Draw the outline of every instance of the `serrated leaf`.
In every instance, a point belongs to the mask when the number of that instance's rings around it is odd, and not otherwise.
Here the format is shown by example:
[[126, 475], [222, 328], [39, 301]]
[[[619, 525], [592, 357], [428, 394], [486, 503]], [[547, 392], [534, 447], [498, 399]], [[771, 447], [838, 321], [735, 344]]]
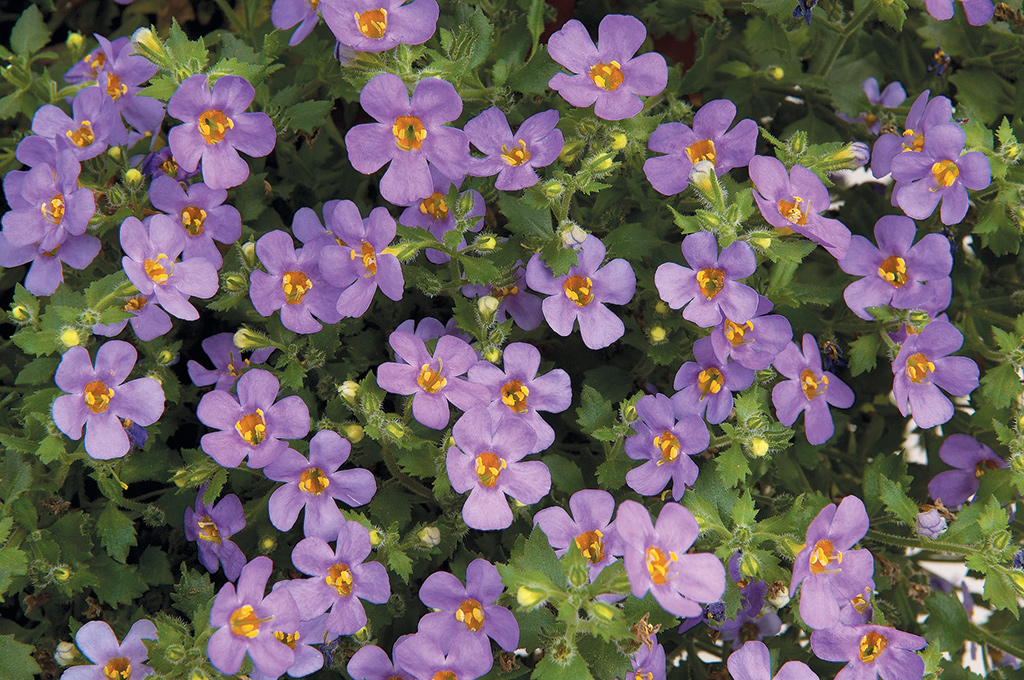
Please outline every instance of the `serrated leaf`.
[[617, 424], [611, 401], [604, 399], [600, 393], [590, 385], [584, 385], [580, 396], [581, 404], [576, 410], [577, 422], [584, 433], [589, 434], [601, 427], [611, 427]]
[[756, 518], [757, 512], [754, 502], [748, 490], [738, 500], [733, 509], [732, 515], [732, 519], [734, 526], [750, 525], [754, 524]]
[[53, 357], [45, 357], [43, 358], [38, 358], [28, 363], [19, 373], [15, 381], [15, 385], [31, 385], [52, 384], [55, 372], [60, 359]]
[[885, 476], [881, 476], [878, 480], [880, 497], [887, 509], [901, 521], [908, 526], [915, 527], [918, 507], [905, 493], [901, 485]]
[[731, 487], [745, 480], [750, 471], [747, 458], [738, 444], [735, 444], [717, 457], [718, 469], [724, 482], [727, 487]]
[[[15, 545], [8, 545], [0, 549], [0, 602], [4, 602], [4, 596], [13, 579], [18, 576], [25, 575], [28, 571], [28, 562], [27, 555]], [[9, 520], [12, 518], [5, 518]]]
[[1012, 364], [1004, 363], [998, 366], [986, 370], [981, 379], [985, 396], [995, 408], [1007, 408], [1011, 406], [1024, 388], [1018, 375]]
[[849, 368], [851, 376], [856, 376], [873, 369], [877, 363], [877, 356], [881, 338], [875, 333], [859, 337], [850, 343]]
[[30, 680], [42, 671], [33, 658], [34, 647], [16, 641], [13, 635], [0, 635], [0, 665], [3, 669], [5, 678], [9, 680]]
[[906, 11], [909, 7], [904, 0], [873, 0], [878, 13], [878, 17], [896, 31], [901, 31], [904, 22], [906, 18]]
[[27, 57], [42, 49], [49, 42], [50, 34], [39, 8], [32, 4], [23, 12], [15, 24], [11, 34], [11, 47], [14, 53], [20, 56]]
[[412, 561], [405, 552], [397, 549], [389, 549], [386, 555], [388, 569], [400, 577], [404, 582], [408, 583], [409, 577], [413, 572]]
[[556, 659], [555, 653], [549, 653], [538, 663], [531, 676], [531, 680], [593, 680], [586, 662], [579, 653], [573, 650], [571, 659]]
[[282, 128], [310, 133], [322, 126], [328, 121], [330, 113], [334, 105], [334, 101], [318, 100], [302, 101], [289, 107], [283, 112], [280, 122]]
[[108, 503], [96, 523], [96, 530], [102, 544], [110, 556], [118, 562], [124, 563], [130, 548], [137, 545], [136, 534], [133, 522], [112, 503]]
[[997, 609], [1004, 609], [1009, 611], [1015, 618], [1019, 618], [1019, 614], [1017, 602], [1017, 591], [1006, 569], [998, 566], [989, 571], [986, 577], [984, 587], [984, 598]]
[[460, 257], [459, 260], [462, 265], [464, 273], [468, 281], [473, 284], [489, 284], [495, 281], [499, 277], [500, 273], [498, 269], [492, 263], [485, 259], [477, 257]]
[[[122, 604], [126, 605], [133, 602], [149, 589], [149, 585], [139, 576], [135, 568], [121, 564], [101, 554], [102, 559], [94, 559], [92, 571], [97, 581], [95, 588], [98, 599], [102, 602], [114, 607]], [[212, 601], [212, 590], [209, 598], [206, 602]]]
[[549, 240], [553, 234], [551, 210], [547, 208], [538, 209], [527, 206], [510, 193], [502, 193], [498, 198], [499, 211], [508, 219], [507, 229], [529, 241], [540, 242]]

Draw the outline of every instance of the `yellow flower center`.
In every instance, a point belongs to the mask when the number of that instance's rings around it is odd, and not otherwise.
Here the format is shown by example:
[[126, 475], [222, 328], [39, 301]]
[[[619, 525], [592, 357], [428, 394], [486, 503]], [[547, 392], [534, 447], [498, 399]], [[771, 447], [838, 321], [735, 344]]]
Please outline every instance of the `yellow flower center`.
[[600, 562], [604, 559], [603, 538], [603, 533], [599, 530], [595, 530], [582, 533], [574, 539], [577, 547], [585, 558], [592, 564], [596, 564]]
[[198, 117], [198, 128], [201, 135], [208, 144], [213, 145], [220, 143], [223, 140], [227, 130], [235, 127], [232, 119], [226, 116], [223, 111], [217, 110], [206, 110]]
[[646, 564], [653, 583], [657, 585], [662, 585], [675, 576], [669, 576], [670, 563], [678, 560], [677, 555], [673, 552], [669, 552], [668, 558], [660, 548], [652, 546], [647, 549], [646, 554]]
[[716, 394], [721, 391], [724, 384], [724, 377], [718, 368], [712, 366], [702, 370], [698, 376], [698, 386], [702, 393], [700, 401], [709, 394]]
[[809, 562], [810, 569], [813, 574], [838, 573], [840, 569], [827, 570], [831, 563], [842, 564], [842, 552], [835, 549], [831, 541], [827, 540], [821, 540], [816, 543], [810, 555]]
[[97, 381], [93, 381], [86, 385], [83, 395], [84, 401], [88, 408], [94, 413], [100, 413], [105, 411], [108, 407], [110, 400], [114, 395], [114, 391], [106, 386], [103, 382]]
[[430, 680], [458, 680], [456, 673], [452, 671], [448, 670], [445, 670], [436, 672]]
[[395, 121], [393, 128], [393, 133], [398, 147], [405, 151], [416, 150], [420, 150], [423, 140], [427, 137], [427, 132], [424, 128], [420, 119], [414, 116], [399, 116]]
[[997, 464], [991, 460], [984, 460], [979, 462], [975, 466], [975, 472], [976, 478], [982, 477], [986, 472], [997, 469]]
[[592, 288], [592, 282], [589, 277], [569, 276], [566, 280], [563, 285], [564, 292], [567, 298], [573, 302], [579, 307], [585, 306], [591, 303], [593, 299]]
[[121, 657], [112, 659], [104, 666], [103, 670], [105, 678], [109, 680], [130, 680], [132, 675], [130, 661], [126, 658]]
[[851, 599], [851, 603], [858, 613], [863, 614], [869, 606], [869, 602], [862, 593], [858, 595]]
[[111, 73], [107, 73], [107, 86], [106, 90], [109, 96], [115, 101], [124, 94], [127, 94], [127, 86], [121, 83], [119, 77]]
[[745, 343], [744, 337], [746, 332], [753, 329], [753, 323], [749, 321], [742, 325], [735, 323], [726, 318], [725, 323], [724, 332], [727, 340], [735, 347]]
[[304, 295], [313, 287], [312, 283], [304, 273], [300, 271], [293, 271], [285, 273], [282, 277], [282, 289], [285, 294], [287, 303], [293, 305], [302, 302]]
[[159, 167], [162, 172], [168, 176], [172, 177], [176, 177], [178, 170], [178, 166], [173, 157], [170, 157], [159, 164]]
[[877, 121], [877, 116], [872, 113], [866, 113], [862, 115], [862, 121], [866, 127], [870, 127], [874, 125]]
[[[363, 240], [360, 248], [363, 265], [367, 273], [363, 276], [372, 276], [376, 274], [377, 270], [376, 254], [372, 245]], [[356, 258], [356, 250], [354, 247], [350, 252], [350, 259], [353, 260]]]
[[207, 215], [206, 211], [196, 206], [188, 206], [181, 211], [180, 215], [181, 223], [190, 236], [197, 236], [203, 234], [203, 225]]
[[506, 468], [506, 462], [493, 453], [484, 451], [477, 456], [475, 470], [478, 477], [482, 485], [486, 487], [492, 487], [496, 486], [501, 470]]
[[607, 63], [599, 63], [591, 67], [589, 73], [589, 77], [596, 86], [608, 91], [614, 91], [622, 84], [624, 77], [620, 69], [620, 65], [617, 61], [612, 61]]
[[146, 259], [143, 264], [145, 273], [154, 283], [162, 285], [166, 283], [169, 278], [173, 273], [174, 268], [173, 263], [167, 255], [160, 253], [155, 260], [151, 259]]
[[122, 310], [127, 311], [138, 312], [146, 305], [147, 301], [145, 297], [140, 295], [129, 300], [122, 306]]
[[357, 11], [354, 15], [359, 31], [365, 36], [372, 39], [380, 39], [384, 37], [388, 23], [386, 10], [382, 8], [359, 13]]
[[667, 429], [659, 436], [654, 437], [653, 443], [656, 448], [660, 449], [662, 459], [657, 462], [657, 467], [674, 461], [679, 457], [680, 451], [680, 446], [678, 438]]
[[352, 593], [353, 581], [352, 573], [347, 564], [340, 563], [331, 566], [325, 579], [326, 583], [330, 586], [336, 589], [339, 595], [344, 596], [348, 596]]
[[806, 396], [809, 400], [821, 395], [828, 389], [828, 378], [823, 374], [817, 377], [810, 369], [806, 369], [801, 372], [800, 381], [801, 387]]
[[934, 372], [935, 368], [934, 364], [927, 360], [926, 356], [922, 353], [917, 353], [908, 357], [906, 367], [906, 374], [909, 379], [916, 383], [920, 383], [926, 379], [929, 372]]
[[443, 367], [443, 362], [438, 358], [439, 367], [437, 371], [434, 371], [429, 364], [423, 364], [419, 375], [417, 378], [417, 384], [425, 391], [430, 394], [435, 394], [446, 386], [447, 380], [441, 374]]
[[455, 613], [455, 618], [466, 625], [467, 630], [475, 632], [481, 630], [485, 616], [480, 603], [473, 599], [467, 599], [461, 603], [460, 607]]
[[890, 256], [882, 262], [877, 272], [878, 276], [892, 285], [893, 287], [898, 288], [906, 284], [908, 280], [907, 275], [906, 263], [903, 258], [896, 256]]
[[106, 59], [105, 55], [102, 51], [93, 56], [86, 56], [82, 61], [89, 66], [91, 71], [91, 75], [94, 79], [103, 67]]
[[57, 244], [52, 250], [41, 253], [42, 256], [51, 258], [55, 257], [60, 248], [62, 244]]
[[212, 542], [217, 544], [221, 543], [221, 535], [216, 524], [209, 515], [205, 515], [196, 522], [199, 533], [199, 539]]
[[518, 293], [518, 289], [517, 285], [509, 285], [511, 286], [499, 287], [492, 287], [490, 290], [490, 295], [500, 301], [507, 296], [515, 295]]
[[520, 148], [508, 149], [505, 144], [502, 144], [502, 151], [501, 158], [508, 166], [520, 166], [530, 160], [531, 156], [530, 152], [527, 150], [525, 141], [519, 140]]
[[911, 129], [906, 129], [903, 134], [904, 139], [903, 144], [903, 151], [910, 151], [919, 152], [923, 150], [924, 140], [924, 135]]
[[959, 169], [953, 161], [947, 160], [942, 160], [933, 164], [931, 170], [937, 186], [930, 190], [934, 191], [942, 187], [947, 187], [952, 186], [957, 179], [960, 173]]
[[66, 132], [67, 137], [79, 148], [84, 148], [92, 144], [95, 140], [95, 136], [92, 130], [90, 121], [85, 120], [77, 130], [70, 130]]
[[779, 200], [778, 205], [778, 210], [781, 215], [793, 223], [799, 226], [805, 226], [807, 223], [807, 219], [809, 212], [809, 203], [805, 206], [805, 210], [801, 211], [800, 207], [804, 200], [802, 197], [794, 197], [792, 201], [783, 200]]
[[714, 164], [716, 161], [716, 151], [715, 146], [712, 140], [700, 140], [687, 147], [686, 152], [690, 160], [693, 164], [703, 161], [709, 161]]
[[525, 413], [527, 410], [527, 398], [529, 394], [529, 389], [517, 380], [512, 380], [501, 387], [501, 398], [503, 403], [515, 413]]
[[439, 192], [435, 192], [421, 202], [420, 209], [421, 213], [431, 215], [434, 219], [441, 220], [446, 219], [449, 213], [444, 194]]
[[300, 636], [297, 630], [294, 634], [289, 634], [282, 631], [274, 631], [273, 636], [294, 651]]
[[257, 446], [266, 438], [266, 424], [263, 417], [265, 415], [261, 409], [257, 409], [255, 413], [245, 414], [235, 425], [235, 429], [243, 439], [252, 446]]
[[48, 221], [54, 224], [60, 224], [63, 218], [65, 211], [65, 202], [62, 194], [57, 194], [47, 203], [41, 204], [41, 212]]
[[723, 270], [711, 268], [706, 268], [697, 272], [696, 276], [700, 291], [708, 300], [712, 299], [723, 289], [725, 278], [725, 274]]
[[870, 663], [876, 660], [880, 654], [884, 651], [887, 645], [887, 639], [883, 636], [876, 632], [872, 631], [862, 637], [859, 644], [859, 658], [864, 663]]
[[258, 637], [260, 624], [271, 620], [273, 616], [262, 619], [257, 617], [251, 605], [244, 605], [233, 612], [229, 618], [230, 625], [232, 633], [238, 636], [252, 639]]
[[330, 486], [330, 481], [322, 469], [317, 467], [313, 467], [302, 472], [300, 476], [299, 488], [305, 492], [314, 495], [320, 495]]

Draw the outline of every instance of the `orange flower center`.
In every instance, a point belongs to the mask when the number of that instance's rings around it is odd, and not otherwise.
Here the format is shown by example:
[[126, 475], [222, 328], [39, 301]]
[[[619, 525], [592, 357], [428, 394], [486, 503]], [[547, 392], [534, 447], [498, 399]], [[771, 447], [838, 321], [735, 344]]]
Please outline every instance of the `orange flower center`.
[[501, 398], [503, 403], [515, 413], [525, 413], [527, 410], [527, 398], [529, 394], [529, 389], [517, 380], [512, 380], [501, 387]]
[[[365, 241], [362, 241], [361, 249], [361, 257], [364, 268], [367, 273], [363, 276], [372, 276], [376, 274], [377, 270], [376, 254], [372, 245]], [[350, 259], [353, 260], [356, 258], [356, 251], [354, 247], [350, 252]]]
[[831, 541], [825, 540], [821, 540], [816, 543], [810, 555], [809, 562], [810, 569], [813, 574], [838, 573], [840, 569], [827, 570], [831, 563], [841, 564], [842, 560], [842, 555], [841, 551], [835, 550]]
[[[919, 152], [923, 150], [924, 140], [924, 135], [916, 132], [910, 129], [906, 129], [903, 134], [904, 139], [903, 144], [903, 151], [910, 151]], [[908, 147], [908, 140], [910, 144]]]
[[274, 617], [269, 617], [262, 619], [257, 617], [251, 605], [244, 605], [233, 612], [229, 618], [229, 621], [232, 633], [238, 636], [252, 639], [257, 637], [259, 633], [259, 627], [261, 623], [269, 621]]
[[317, 467], [313, 467], [302, 472], [300, 476], [299, 488], [305, 492], [314, 495], [320, 495], [330, 486], [330, 481], [322, 469]]
[[421, 202], [420, 209], [421, 213], [431, 215], [434, 219], [441, 220], [446, 219], [449, 213], [444, 194], [439, 192], [435, 192]]
[[997, 469], [997, 465], [995, 461], [989, 460], [985, 460], [978, 462], [975, 466], [975, 472], [976, 478], [982, 477], [986, 472]]
[[217, 544], [221, 543], [221, 535], [216, 524], [209, 515], [205, 515], [196, 522], [199, 532], [199, 539], [209, 541]]
[[474, 632], [480, 630], [483, 624], [485, 616], [481, 604], [477, 601], [473, 599], [468, 599], [463, 601], [460, 607], [455, 613], [455, 618], [466, 625], [467, 630]]
[[393, 133], [398, 147], [405, 151], [416, 150], [420, 150], [423, 140], [427, 137], [427, 132], [424, 128], [420, 119], [414, 116], [399, 116], [395, 121], [393, 128]]
[[257, 446], [266, 438], [266, 424], [263, 418], [264, 414], [261, 409], [257, 409], [255, 413], [245, 414], [235, 425], [235, 429], [243, 439], [252, 446]]
[[596, 86], [608, 91], [614, 91], [622, 84], [624, 77], [620, 69], [620, 65], [617, 61], [612, 61], [607, 63], [599, 63], [591, 67], [589, 73], [589, 77]]
[[132, 675], [131, 671], [131, 667], [129, 659], [121, 657], [112, 659], [104, 666], [103, 671], [105, 677], [109, 680], [130, 680]]
[[884, 651], [887, 645], [887, 639], [878, 633], [871, 631], [862, 637], [859, 644], [859, 658], [864, 663], [870, 663], [876, 660], [880, 654]]
[[146, 259], [143, 264], [145, 273], [154, 283], [162, 285], [166, 283], [169, 278], [173, 273], [174, 268], [173, 263], [167, 255], [160, 253], [155, 260], [151, 259]]
[[206, 110], [198, 117], [198, 128], [206, 143], [213, 145], [220, 143], [223, 140], [227, 130], [234, 127], [232, 119], [226, 116], [223, 111], [217, 110]]
[[203, 225], [207, 215], [206, 211], [196, 206], [188, 206], [181, 211], [180, 216], [182, 224], [190, 236], [197, 236], [203, 234]]
[[712, 299], [723, 289], [725, 278], [725, 274], [723, 270], [711, 268], [706, 268], [697, 272], [696, 276], [700, 291], [708, 300]]
[[159, 164], [159, 167], [162, 172], [168, 176], [175, 177], [178, 172], [178, 165], [172, 156]]
[[518, 293], [518, 289], [517, 285], [509, 285], [511, 286], [499, 287], [492, 287], [490, 290], [490, 295], [500, 301], [507, 296], [515, 295]]
[[646, 554], [646, 565], [653, 583], [657, 585], [662, 585], [675, 576], [669, 576], [670, 563], [678, 560], [677, 555], [673, 552], [669, 552], [668, 558], [660, 548], [652, 546], [647, 549]]
[[80, 148], [84, 148], [92, 144], [95, 140], [95, 136], [92, 130], [90, 121], [85, 120], [77, 130], [70, 130], [65, 133], [75, 145]]
[[41, 253], [42, 256], [51, 258], [55, 257], [60, 248], [62, 244], [57, 244], [52, 250]]
[[801, 197], [794, 197], [792, 201], [783, 200], [779, 200], [778, 205], [778, 210], [781, 215], [793, 223], [799, 226], [805, 226], [807, 223], [807, 217], [809, 213], [809, 202], [805, 210], [801, 211], [800, 206], [805, 200]]
[[726, 318], [724, 330], [726, 338], [735, 348], [745, 342], [744, 337], [746, 332], [753, 329], [753, 323], [749, 321], [742, 325], [737, 324]]
[[348, 596], [352, 593], [353, 581], [352, 573], [347, 564], [340, 563], [331, 566], [325, 579], [326, 583], [330, 586], [336, 589], [339, 595], [344, 596]]
[[690, 160], [693, 164], [703, 161], [709, 161], [714, 164], [716, 161], [716, 153], [715, 146], [712, 140], [700, 140], [687, 147], [686, 152]]
[[99, 51], [97, 54], [91, 57], [87, 55], [83, 60], [84, 63], [90, 66], [91, 75], [94, 79], [100, 70], [102, 69], [105, 63], [105, 53]]
[[593, 299], [592, 288], [592, 282], [589, 277], [569, 276], [566, 280], [563, 285], [564, 292], [567, 298], [573, 302], [579, 307], [585, 306], [591, 303]]
[[103, 382], [97, 381], [93, 381], [86, 385], [83, 395], [84, 401], [88, 408], [94, 413], [100, 413], [105, 411], [108, 407], [110, 400], [114, 395], [114, 391], [106, 386]]
[[935, 368], [934, 364], [928, 360], [924, 354], [920, 353], [916, 353], [908, 357], [906, 367], [906, 374], [909, 379], [916, 383], [920, 383], [926, 379], [929, 372], [934, 372]]
[[458, 680], [456, 673], [452, 671], [448, 670], [445, 670], [436, 672], [430, 680]]
[[57, 194], [47, 203], [41, 204], [41, 212], [48, 221], [54, 224], [60, 224], [63, 218], [65, 211], [65, 202], [62, 194]]
[[530, 160], [531, 156], [530, 152], [527, 150], [525, 141], [519, 140], [520, 148], [514, 148], [510, 151], [505, 144], [502, 144], [502, 151], [501, 158], [508, 166], [520, 166]]
[[604, 560], [603, 538], [603, 533], [597, 530], [582, 533], [574, 539], [577, 547], [585, 558], [592, 564], [596, 564]]
[[129, 311], [138, 312], [146, 305], [147, 301], [145, 297], [140, 295], [129, 300], [122, 306], [122, 310]]
[[700, 401], [709, 394], [718, 394], [724, 385], [724, 377], [720, 370], [714, 366], [710, 366], [699, 373], [698, 378], [698, 386], [702, 393]]
[[294, 634], [289, 634], [282, 631], [274, 631], [273, 636], [294, 651], [300, 636], [297, 630]]
[[937, 186], [930, 190], [934, 191], [939, 188], [952, 186], [957, 179], [960, 173], [959, 169], [953, 161], [947, 160], [942, 160], [933, 164], [931, 170]]
[[106, 91], [111, 98], [116, 101], [118, 98], [127, 93], [127, 86], [121, 83], [121, 80], [115, 75], [111, 73], [107, 73], [107, 86]]
[[304, 295], [313, 287], [312, 283], [302, 271], [293, 271], [287, 272], [282, 276], [282, 288], [285, 294], [287, 303], [293, 305], [302, 302]]
[[435, 394], [446, 386], [447, 380], [441, 374], [443, 367], [443, 362], [438, 358], [439, 367], [437, 371], [434, 371], [429, 364], [423, 364], [419, 375], [417, 378], [417, 384], [429, 394]]
[[667, 429], [659, 436], [654, 437], [653, 443], [656, 448], [660, 449], [662, 459], [657, 462], [657, 467], [674, 461], [679, 457], [680, 449], [679, 439]]
[[359, 12], [354, 13], [355, 18], [359, 31], [365, 36], [372, 39], [380, 39], [384, 37], [388, 23], [386, 10], [382, 8], [359, 13]]
[[890, 256], [882, 262], [877, 272], [878, 276], [886, 281], [896, 288], [902, 287], [908, 282], [906, 264], [903, 258], [896, 256]]
[[475, 471], [482, 485], [486, 487], [492, 487], [496, 486], [501, 470], [506, 468], [506, 464], [504, 460], [500, 458], [493, 453], [484, 451], [476, 457], [476, 462]]
[[806, 396], [809, 400], [821, 395], [827, 390], [828, 384], [828, 379], [826, 375], [816, 376], [810, 369], [806, 369], [801, 372], [800, 381], [801, 387]]

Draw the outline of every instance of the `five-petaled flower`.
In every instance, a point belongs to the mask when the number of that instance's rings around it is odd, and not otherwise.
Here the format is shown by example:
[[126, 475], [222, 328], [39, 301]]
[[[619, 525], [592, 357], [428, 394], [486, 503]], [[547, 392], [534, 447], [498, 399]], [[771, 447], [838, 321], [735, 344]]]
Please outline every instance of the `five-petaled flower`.
[[832, 373], [822, 369], [821, 353], [812, 335], [804, 334], [802, 341], [802, 350], [791, 342], [773, 361], [775, 368], [788, 379], [775, 385], [772, 394], [772, 399], [779, 421], [786, 426], [792, 425], [800, 413], [804, 412], [805, 432], [809, 443], [816, 445], [825, 443], [834, 434], [834, 426], [829, 407], [848, 408], [854, 403], [855, 397], [853, 391]]
[[559, 119], [558, 110], [550, 109], [527, 118], [513, 136], [506, 115], [498, 108], [491, 107], [466, 123], [465, 130], [470, 142], [487, 156], [472, 159], [467, 168], [469, 174], [478, 177], [488, 177], [496, 174], [495, 188], [504, 191], [513, 191], [535, 185], [539, 179], [535, 169], [547, 166], [554, 162], [563, 149], [564, 143], [563, 133], [556, 127]]
[[698, 469], [691, 456], [705, 450], [710, 442], [710, 434], [701, 416], [695, 413], [682, 414], [677, 422], [672, 401], [664, 395], [644, 395], [635, 405], [638, 418], [630, 425], [637, 433], [626, 438], [624, 446], [627, 456], [632, 459], [645, 461], [641, 466], [634, 468], [627, 473], [625, 479], [630, 488], [642, 495], [649, 496], [660, 494], [671, 479], [673, 483], [672, 498], [677, 501], [681, 499], [687, 487], [697, 481]]
[[400, 44], [417, 45], [424, 43], [434, 34], [439, 14], [439, 7], [436, 0], [415, 0], [406, 4], [406, 0], [320, 0], [319, 9], [325, 21], [340, 44], [359, 52], [380, 52], [392, 49]]
[[245, 517], [240, 499], [234, 494], [227, 495], [214, 505], [207, 506], [202, 499], [209, 484], [204, 484], [198, 491], [194, 508], [186, 508], [184, 516], [184, 531], [187, 540], [197, 542], [200, 561], [211, 573], [215, 573], [222, 563], [225, 576], [229, 581], [236, 581], [246, 563], [246, 557], [238, 546], [227, 538], [243, 529], [246, 525]]
[[619, 537], [612, 520], [616, 505], [614, 497], [608, 492], [600, 489], [583, 489], [573, 494], [569, 500], [570, 515], [559, 506], [546, 508], [534, 514], [534, 525], [540, 527], [547, 537], [557, 556], [561, 557], [570, 549], [577, 549], [587, 560], [592, 580], [607, 566], [616, 561]]
[[142, 663], [148, 659], [148, 651], [142, 639], [157, 640], [157, 628], [149, 619], [141, 619], [134, 623], [122, 642], [119, 643], [110, 625], [102, 621], [90, 621], [81, 626], [75, 636], [75, 641], [82, 653], [92, 664], [71, 667], [61, 675], [62, 680], [141, 680], [152, 675], [154, 671], [151, 667]]
[[956, 469], [939, 472], [928, 484], [929, 495], [949, 507], [955, 507], [964, 503], [979, 490], [981, 477], [989, 471], [1007, 467], [1007, 462], [991, 448], [971, 436], [964, 434], [952, 434], [945, 439], [939, 449], [939, 458]]
[[839, 625], [826, 630], [815, 630], [811, 637], [811, 648], [815, 655], [824, 660], [849, 663], [836, 675], [837, 680], [876, 680], [879, 676], [884, 680], [898, 680], [923, 677], [925, 673], [925, 661], [917, 652], [927, 645], [925, 638], [888, 627], [875, 625]]

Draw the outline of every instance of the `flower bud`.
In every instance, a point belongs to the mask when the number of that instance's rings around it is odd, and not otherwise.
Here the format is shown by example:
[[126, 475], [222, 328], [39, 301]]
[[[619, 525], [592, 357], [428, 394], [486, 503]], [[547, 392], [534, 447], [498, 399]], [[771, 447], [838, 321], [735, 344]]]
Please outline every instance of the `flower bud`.
[[1019, 549], [1014, 555], [1012, 561], [1011, 568], [1018, 570], [1024, 570], [1024, 549]]
[[748, 554], [744, 554], [741, 561], [741, 574], [747, 578], [754, 579], [760, 574], [760, 565], [756, 558], [752, 555]]
[[559, 160], [567, 164], [572, 163], [584, 146], [584, 142], [580, 140], [573, 140], [565, 144], [559, 156]]
[[793, 154], [800, 155], [807, 149], [807, 133], [802, 130], [797, 130], [789, 140], [788, 145]]
[[227, 291], [237, 293], [248, 290], [248, 285], [245, 277], [241, 274], [237, 272], [231, 272], [222, 275], [222, 286]]
[[351, 424], [345, 426], [342, 428], [347, 439], [352, 443], [359, 443], [364, 437], [364, 430], [359, 424]]
[[871, 153], [868, 145], [862, 142], [855, 142], [850, 144], [850, 150], [853, 157], [853, 168], [865, 167], [869, 162]]
[[769, 452], [769, 445], [767, 441], [760, 437], [756, 437], [750, 441], [750, 453], [756, 457], [763, 457]]
[[1019, 591], [1024, 592], [1024, 573], [1017, 572], [1013, 572], [1009, 574], [1012, 581]]
[[121, 159], [122, 153], [120, 146], [112, 146], [107, 149], [107, 154], [112, 160], [118, 161]]
[[261, 541], [260, 546], [261, 552], [268, 553], [275, 548], [277, 543], [275, 539], [271, 536], [265, 536]]
[[[1024, 473], [1024, 455], [1016, 454], [1011, 460], [1011, 469], [1016, 473]], [[1018, 423], [1018, 426], [1021, 426], [1021, 423]]]
[[168, 645], [164, 652], [165, 658], [173, 663], [176, 663], [185, 657], [185, 649], [180, 645]]
[[574, 223], [570, 222], [565, 222], [558, 232], [561, 239], [563, 247], [567, 248], [578, 249], [585, 241], [587, 237], [587, 232]]
[[916, 520], [916, 529], [918, 534], [929, 539], [934, 539], [946, 531], [947, 527], [947, 520], [941, 516], [936, 508], [932, 508], [918, 514]]
[[12, 307], [10, 315], [13, 320], [18, 323], [25, 323], [31, 319], [31, 312], [26, 306], [18, 304]]
[[68, 35], [66, 41], [66, 45], [69, 50], [74, 53], [80, 52], [84, 44], [84, 37], [81, 33], [73, 32]]
[[131, 168], [124, 173], [124, 178], [125, 184], [132, 188], [138, 187], [142, 181], [142, 174], [137, 168]]
[[535, 607], [546, 600], [546, 592], [524, 586], [520, 586], [517, 591], [516, 598], [520, 606], [524, 608], [531, 608]]
[[107, 201], [110, 206], [115, 207], [119, 207], [124, 203], [126, 198], [124, 190], [119, 185], [115, 184], [107, 189]]
[[60, 332], [60, 342], [69, 348], [80, 345], [80, 337], [78, 331], [72, 328], [66, 328]]
[[920, 331], [929, 323], [931, 318], [929, 314], [922, 310], [913, 310], [908, 317], [908, 322]]
[[550, 199], [554, 199], [560, 197], [564, 190], [564, 186], [556, 180], [549, 180], [543, 185], [542, 190], [545, 196]]
[[611, 147], [616, 151], [624, 149], [627, 144], [628, 140], [625, 134], [621, 133], [615, 133], [611, 135], [612, 140]]
[[396, 439], [403, 439], [405, 432], [405, 428], [401, 423], [395, 422], [389, 422], [385, 429], [390, 436]]
[[666, 314], [669, 312], [670, 308], [667, 303], [663, 302], [664, 301], [660, 301], [656, 303], [655, 308], [656, 312], [660, 314]]
[[594, 173], [602, 173], [609, 172], [617, 166], [614, 153], [606, 153], [600, 154], [593, 159], [589, 165], [590, 171]]
[[1006, 530], [1003, 530], [996, 533], [990, 538], [989, 542], [992, 548], [996, 551], [1001, 551], [1007, 548], [1012, 540], [1012, 536], [1010, 532]]
[[369, 532], [369, 537], [371, 546], [375, 547], [380, 545], [384, 540], [385, 536], [379, 531], [375, 529], [371, 529]]
[[55, 662], [60, 666], [68, 666], [73, 663], [77, 652], [76, 646], [72, 642], [66, 641], [62, 641], [57, 644], [55, 652], [53, 657]]
[[766, 597], [766, 601], [772, 606], [779, 609], [787, 605], [790, 601], [790, 596], [788, 588], [784, 581], [778, 580], [769, 585]]
[[429, 547], [433, 547], [439, 544], [441, 539], [441, 535], [439, 530], [437, 527], [429, 526], [421, 529], [417, 534], [417, 538], [425, 545]]
[[194, 669], [189, 677], [189, 680], [210, 680], [209, 676], [201, 669]]
[[490, 295], [486, 295], [478, 299], [478, 311], [481, 317], [485, 320], [490, 320], [497, 310], [500, 303], [497, 299]]
[[157, 362], [162, 365], [171, 365], [177, 361], [177, 355], [167, 349], [159, 351], [157, 358]]
[[488, 234], [484, 234], [477, 237], [474, 243], [475, 248], [482, 251], [493, 251], [497, 244], [497, 239], [492, 235]]
[[777, 81], [781, 80], [785, 75], [784, 71], [780, 66], [774, 66], [769, 68], [767, 72], [767, 76], [771, 79]]
[[354, 633], [354, 636], [358, 642], [364, 643], [368, 642], [372, 638], [372, 634], [368, 626], [364, 626]]
[[170, 70], [174, 68], [174, 65], [167, 50], [162, 42], [156, 37], [151, 29], [147, 28], [140, 28], [135, 31], [131, 37], [131, 42], [135, 53], [146, 57], [160, 66]]
[[771, 247], [772, 240], [770, 237], [764, 236], [758, 236], [750, 239], [750, 243], [763, 250], [767, 250]]
[[491, 363], [496, 364], [501, 357], [501, 353], [500, 350], [494, 347], [489, 347], [484, 353], [484, 359]]
[[613, 621], [618, 613], [618, 610], [614, 607], [603, 602], [596, 601], [591, 603], [590, 610], [597, 617], [605, 621]]
[[249, 241], [241, 245], [240, 250], [246, 266], [251, 269], [255, 269], [257, 267], [258, 261], [255, 250], [255, 242]]
[[713, 190], [712, 177], [715, 173], [715, 164], [708, 160], [702, 160], [692, 166], [689, 175], [689, 182], [699, 191], [704, 194], [710, 194]]
[[659, 343], [664, 341], [667, 335], [666, 331], [663, 327], [659, 326], [654, 326], [650, 331], [650, 335], [651, 341], [655, 343]]
[[66, 565], [58, 565], [51, 570], [51, 574], [54, 579], [59, 582], [65, 582], [71, 577], [71, 570]]
[[345, 380], [337, 389], [340, 396], [350, 403], [354, 402], [360, 387], [357, 382], [350, 380]]
[[258, 349], [272, 346], [272, 342], [266, 337], [256, 332], [246, 328], [241, 328], [233, 335], [233, 342], [236, 348], [245, 350], [248, 349]]

